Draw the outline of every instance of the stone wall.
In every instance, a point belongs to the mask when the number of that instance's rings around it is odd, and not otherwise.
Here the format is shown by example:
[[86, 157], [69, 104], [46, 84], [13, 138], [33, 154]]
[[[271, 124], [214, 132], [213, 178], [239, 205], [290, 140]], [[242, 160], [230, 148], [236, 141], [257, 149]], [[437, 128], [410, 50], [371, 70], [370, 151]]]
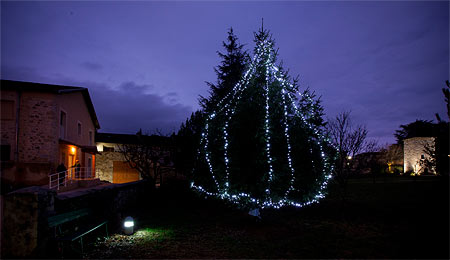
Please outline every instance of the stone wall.
[[[48, 185], [49, 181], [48, 174], [54, 170], [54, 166], [49, 163], [22, 163], [6, 162], [2, 162], [0, 169], [1, 169], [2, 187], [6, 189], [6, 192], [29, 186], [42, 185]], [[6, 193], [2, 191], [2, 194]]]
[[46, 224], [48, 214], [54, 210], [54, 204], [55, 192], [45, 188], [34, 186], [10, 193], [4, 197], [4, 209], [2, 222], [3, 240], [1, 245], [2, 249], [2, 258], [15, 257], [36, 257], [45, 255], [49, 236]]
[[48, 163], [57, 164], [59, 144], [58, 143], [58, 126], [57, 107], [54, 94], [44, 93], [32, 93], [27, 92], [22, 94], [19, 129], [19, 162]]
[[87, 207], [96, 211], [99, 215], [103, 215], [104, 218], [110, 218], [115, 214], [136, 206], [140, 198], [144, 198], [147, 190], [149, 190], [148, 183], [144, 180], [120, 184], [112, 184], [104, 186], [93, 187], [89, 189], [58, 194], [55, 198], [55, 208], [56, 212], [65, 212]]
[[4, 202], [4, 208], [2, 221], [1, 225], [2, 229], [1, 258], [47, 258], [54, 257], [50, 253], [55, 251], [56, 247], [52, 239], [54, 231], [48, 227], [48, 217], [54, 215], [60, 214], [84, 208], [90, 208], [93, 212], [93, 217], [109, 220], [108, 225], [110, 232], [119, 226], [124, 216], [129, 214], [130, 210], [137, 209], [139, 204], [150, 196], [148, 184], [146, 181], [136, 181], [138, 182], [100, 186], [58, 194], [54, 191], [43, 187], [36, 186], [18, 190], [3, 196]]
[[[57, 164], [59, 147], [58, 142], [57, 108], [54, 95], [49, 93], [27, 92], [20, 93], [20, 110], [19, 114], [15, 111], [13, 120], [1, 120], [1, 144], [11, 145], [11, 152], [10, 161], [0, 162], [2, 184], [11, 185], [21, 187], [32, 185], [43, 185], [48, 183], [48, 173], [54, 170]], [[14, 101], [14, 108], [19, 104], [18, 98], [18, 92], [12, 91], [2, 91], [2, 100], [7, 100]], [[17, 117], [19, 122], [18, 149], [16, 146], [16, 128], [15, 126]], [[17, 148], [17, 161], [15, 154]]]
[[104, 180], [112, 183], [113, 181], [113, 161], [125, 161], [125, 160], [123, 156], [120, 152], [102, 152], [96, 155], [95, 164], [96, 177], [100, 179], [100, 180]]
[[17, 97], [17, 93], [12, 91], [2, 91], [1, 96], [1, 100], [3, 100], [10, 102], [11, 100], [14, 111], [12, 119], [1, 118], [1, 124], [0, 122], [1, 132], [1, 145], [10, 145], [10, 159], [14, 161], [14, 156], [16, 149], [16, 121], [15, 119], [16, 115]]
[[421, 169], [419, 163], [423, 155], [425, 160], [430, 157], [424, 152], [424, 148], [427, 146], [435, 148], [435, 137], [415, 137], [403, 140], [404, 148], [404, 172], [406, 173], [415, 172], [422, 173], [424, 169]]

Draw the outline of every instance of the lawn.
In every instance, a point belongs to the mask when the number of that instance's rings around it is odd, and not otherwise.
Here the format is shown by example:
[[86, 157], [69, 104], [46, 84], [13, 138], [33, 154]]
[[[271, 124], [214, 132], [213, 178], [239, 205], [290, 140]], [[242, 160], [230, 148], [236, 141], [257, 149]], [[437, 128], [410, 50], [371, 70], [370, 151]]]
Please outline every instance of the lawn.
[[134, 216], [136, 224], [134, 234], [130, 236], [122, 235], [119, 230], [106, 239], [97, 241], [89, 246], [85, 258], [429, 258], [449, 258], [449, 221], [448, 178], [422, 177], [416, 179], [396, 177], [377, 179], [375, 184], [371, 178], [350, 180], [348, 201], [344, 208], [337, 194], [337, 187], [332, 185], [329, 196], [323, 202], [301, 209], [266, 210], [262, 212], [262, 220], [257, 219], [240, 210], [230, 207], [217, 200], [201, 198], [184, 187], [172, 186], [162, 188], [149, 198], [145, 198], [140, 209], [134, 209], [127, 213]]

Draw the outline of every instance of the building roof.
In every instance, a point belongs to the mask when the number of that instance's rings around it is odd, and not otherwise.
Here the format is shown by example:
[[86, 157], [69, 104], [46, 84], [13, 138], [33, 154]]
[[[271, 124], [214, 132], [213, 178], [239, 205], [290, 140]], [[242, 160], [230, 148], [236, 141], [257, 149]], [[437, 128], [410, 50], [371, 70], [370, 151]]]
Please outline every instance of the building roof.
[[127, 134], [101, 133], [96, 133], [95, 138], [96, 142], [110, 143], [123, 144], [137, 144], [142, 142], [150, 144], [157, 146], [174, 146], [172, 139], [170, 137], [155, 135], [149, 135]]
[[70, 86], [58, 85], [38, 83], [8, 80], [1, 80], [1, 89], [3, 90], [24, 91], [33, 92], [31, 91], [44, 92], [58, 94], [58, 95], [63, 94], [77, 92], [81, 92], [85, 101], [92, 120], [95, 127], [99, 130], [100, 126], [95, 111], [94, 107], [87, 88]]

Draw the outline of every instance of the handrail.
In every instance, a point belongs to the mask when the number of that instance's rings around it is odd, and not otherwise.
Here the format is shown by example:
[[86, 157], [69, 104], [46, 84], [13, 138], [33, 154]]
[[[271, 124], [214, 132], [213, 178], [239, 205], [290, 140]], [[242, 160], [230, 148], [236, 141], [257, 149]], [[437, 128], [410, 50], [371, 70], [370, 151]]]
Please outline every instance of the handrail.
[[58, 191], [62, 186], [66, 187], [69, 182], [69, 184], [76, 180], [84, 180], [93, 178], [94, 176], [92, 167], [70, 167], [68, 170], [51, 174], [48, 175], [49, 179], [49, 188], [52, 189], [56, 188]]

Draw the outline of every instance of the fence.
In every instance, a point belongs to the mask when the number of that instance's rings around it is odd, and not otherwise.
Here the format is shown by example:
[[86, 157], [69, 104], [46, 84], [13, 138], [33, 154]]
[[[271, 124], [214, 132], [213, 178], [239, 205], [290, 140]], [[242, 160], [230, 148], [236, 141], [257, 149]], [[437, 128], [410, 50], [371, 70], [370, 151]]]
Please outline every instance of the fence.
[[69, 184], [75, 181], [80, 180], [85, 180], [94, 179], [95, 175], [93, 172], [93, 168], [89, 167], [73, 167], [65, 171], [49, 174], [49, 188], [51, 189], [55, 189], [55, 187], [58, 191], [61, 187], [65, 187]]

